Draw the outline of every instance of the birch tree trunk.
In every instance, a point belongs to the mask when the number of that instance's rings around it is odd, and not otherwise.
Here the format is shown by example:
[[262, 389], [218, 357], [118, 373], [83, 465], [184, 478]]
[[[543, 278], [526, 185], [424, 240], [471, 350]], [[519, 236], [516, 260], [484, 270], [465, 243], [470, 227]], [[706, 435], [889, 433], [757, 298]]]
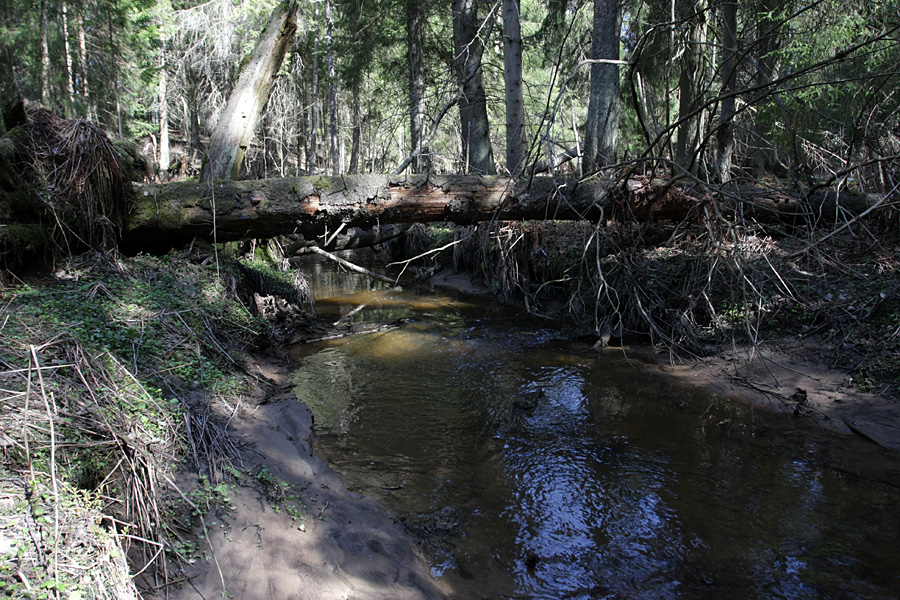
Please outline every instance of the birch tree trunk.
[[81, 9], [78, 13], [77, 20], [79, 51], [79, 58], [81, 74], [81, 94], [85, 104], [85, 109], [88, 120], [94, 120], [94, 113], [89, 92], [89, 88], [87, 72], [87, 62], [86, 37], [82, 11]]
[[333, 176], [338, 176], [340, 172], [340, 158], [338, 154], [337, 123], [336, 94], [336, 77], [333, 41], [333, 21], [331, 0], [325, 0], [324, 6], [326, 25], [326, 30], [328, 89], [328, 100], [330, 133], [329, 158], [331, 162], [331, 171]]
[[107, 17], [108, 49], [111, 59], [113, 85], [115, 102], [116, 126], [118, 135], [118, 139], [123, 139], [123, 124], [121, 106], [118, 57], [120, 53], [116, 35], [113, 26], [113, 8], [118, 9], [117, 2], [118, 1], [114, 0], [113, 4], [107, 8], [106, 15]]
[[310, 122], [310, 147], [308, 163], [308, 173], [313, 176], [316, 172], [318, 158], [317, 154], [318, 134], [319, 87], [318, 82], [319, 38], [318, 13], [318, 3], [314, 4], [314, 20], [315, 24], [314, 35], [314, 45], [312, 71], [312, 94]]
[[61, 4], [61, 11], [63, 32], [65, 67], [65, 73], [68, 97], [68, 105], [66, 109], [66, 114], [71, 117], [75, 107], [75, 100], [73, 63], [69, 40], [68, 13], [66, 1]]
[[167, 76], [164, 61], [160, 70], [159, 95], [159, 174], [161, 179], [165, 180], [168, 174], [170, 159], [169, 136], [168, 109]]
[[522, 72], [522, 45], [520, 18], [520, 0], [503, 0], [504, 74], [505, 78], [506, 130], [506, 153], [507, 171], [510, 177], [515, 177], [523, 170], [527, 151], [524, 121], [525, 120]]
[[50, 67], [49, 44], [49, 22], [47, 12], [46, 0], [41, 0], [40, 5], [41, 49], [41, 102], [45, 107], [49, 107], [50, 99]]
[[296, 29], [296, 19], [297, 5], [295, 0], [289, 0], [276, 7], [251, 59], [242, 71], [211, 139], [203, 169], [203, 181], [208, 182], [218, 179], [238, 179], [244, 155], [251, 142], [261, 112], [267, 100], [275, 79]]
[[[582, 167], [586, 172], [615, 162], [618, 142], [620, 106], [620, 88], [619, 65], [614, 62], [596, 62], [591, 65], [591, 79]], [[619, 54], [621, 23], [621, 0], [594, 0], [593, 27], [591, 49], [591, 59], [601, 61], [619, 61]]]

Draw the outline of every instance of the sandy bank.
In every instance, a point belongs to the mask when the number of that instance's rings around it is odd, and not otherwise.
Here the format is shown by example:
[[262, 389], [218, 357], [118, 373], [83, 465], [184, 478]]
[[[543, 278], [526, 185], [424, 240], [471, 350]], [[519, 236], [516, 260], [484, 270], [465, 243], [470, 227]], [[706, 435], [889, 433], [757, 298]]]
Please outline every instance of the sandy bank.
[[[648, 348], [628, 349], [627, 353], [647, 363], [652, 371], [707, 390], [718, 396], [735, 399], [769, 411], [811, 421], [829, 429], [850, 435], [859, 435], [885, 448], [900, 451], [900, 405], [882, 396], [863, 392], [854, 386], [846, 373], [832, 368], [820, 359], [815, 345], [798, 341], [782, 341], [775, 345], [762, 345], [759, 349], [739, 348], [688, 361], [670, 361], [668, 355], [655, 354]], [[622, 351], [608, 347], [605, 352]]]
[[238, 487], [231, 495], [234, 506], [217, 516], [207, 515], [210, 545], [208, 560], [200, 560], [185, 571], [186, 582], [177, 589], [170, 590], [169, 599], [220, 598], [225, 590], [230, 597], [241, 599], [341, 600], [362, 599], [422, 600], [448, 597], [432, 578], [415, 542], [376, 501], [350, 493], [333, 470], [311, 454], [309, 442], [312, 424], [311, 411], [292, 394], [287, 359], [258, 363], [260, 374], [273, 382], [272, 392], [255, 406], [240, 406], [231, 424], [232, 435], [240, 442], [242, 469], [254, 472], [264, 465], [275, 478], [298, 485], [305, 505], [301, 518], [275, 509], [253, 481]]

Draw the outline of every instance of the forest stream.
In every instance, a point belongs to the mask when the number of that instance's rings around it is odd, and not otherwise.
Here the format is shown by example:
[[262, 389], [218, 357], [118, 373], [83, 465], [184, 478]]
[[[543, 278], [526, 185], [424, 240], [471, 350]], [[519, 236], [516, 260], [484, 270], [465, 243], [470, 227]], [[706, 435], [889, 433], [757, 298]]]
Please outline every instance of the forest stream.
[[593, 353], [589, 342], [568, 339], [558, 325], [491, 300], [445, 290], [393, 289], [312, 257], [306, 265], [320, 317], [358, 324], [379, 324], [404, 319], [402, 326], [385, 331], [293, 346], [295, 392], [315, 413], [314, 451], [339, 473], [350, 490], [379, 500], [418, 538], [433, 575], [457, 598], [593, 599], [598, 598], [895, 598], [900, 596], [900, 485], [892, 459], [864, 440], [808, 426], [800, 419], [771, 414], [662, 378], [624, 349]]

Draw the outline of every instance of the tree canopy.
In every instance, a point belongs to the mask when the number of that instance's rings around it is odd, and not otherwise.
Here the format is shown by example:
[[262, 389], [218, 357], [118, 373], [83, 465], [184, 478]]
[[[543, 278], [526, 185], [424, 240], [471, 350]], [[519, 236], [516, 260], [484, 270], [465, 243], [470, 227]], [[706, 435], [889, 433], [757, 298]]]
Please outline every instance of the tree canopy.
[[[888, 3], [850, 3], [845, 0], [759, 0], [741, 4], [720, 0], [605, 0], [543, 3], [527, 0], [487, 3], [474, 1], [393, 3], [380, 0], [330, 0], [327, 12], [314, 2], [298, 3], [297, 30], [268, 95], [239, 176], [246, 178], [349, 172], [390, 173], [414, 153], [413, 171], [507, 173], [507, 129], [526, 139], [527, 166], [577, 175], [637, 164], [645, 172], [657, 169], [706, 181], [773, 175], [787, 185], [852, 184], [869, 191], [888, 192], [897, 185], [898, 125], [897, 66], [900, 62], [900, 13]], [[9, 0], [0, 10], [0, 95], [5, 105], [18, 97], [38, 102], [60, 115], [93, 119], [115, 136], [139, 139], [165, 175], [194, 174], [276, 4], [273, 0], [240, 3], [229, 0]], [[521, 102], [508, 115], [504, 61], [510, 38], [521, 55]]]

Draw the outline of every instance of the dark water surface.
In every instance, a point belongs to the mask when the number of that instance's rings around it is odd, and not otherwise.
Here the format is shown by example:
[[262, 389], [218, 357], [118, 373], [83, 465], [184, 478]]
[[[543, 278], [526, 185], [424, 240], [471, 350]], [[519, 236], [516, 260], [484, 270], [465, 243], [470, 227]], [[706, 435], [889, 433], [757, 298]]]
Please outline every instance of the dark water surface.
[[454, 598], [900, 598], [900, 458], [861, 440], [803, 428], [801, 420], [766, 414], [654, 376], [649, 368], [619, 352], [591, 354], [587, 343], [567, 341], [555, 326], [491, 302], [442, 292], [371, 290], [370, 282], [317, 263], [308, 265], [320, 314], [334, 320], [365, 303], [352, 318], [357, 322], [387, 322], [404, 316], [413, 320], [396, 330], [294, 347], [296, 393], [311, 406], [316, 418], [316, 451], [340, 473], [350, 489], [382, 501], [422, 540], [432, 572], [454, 590]]

